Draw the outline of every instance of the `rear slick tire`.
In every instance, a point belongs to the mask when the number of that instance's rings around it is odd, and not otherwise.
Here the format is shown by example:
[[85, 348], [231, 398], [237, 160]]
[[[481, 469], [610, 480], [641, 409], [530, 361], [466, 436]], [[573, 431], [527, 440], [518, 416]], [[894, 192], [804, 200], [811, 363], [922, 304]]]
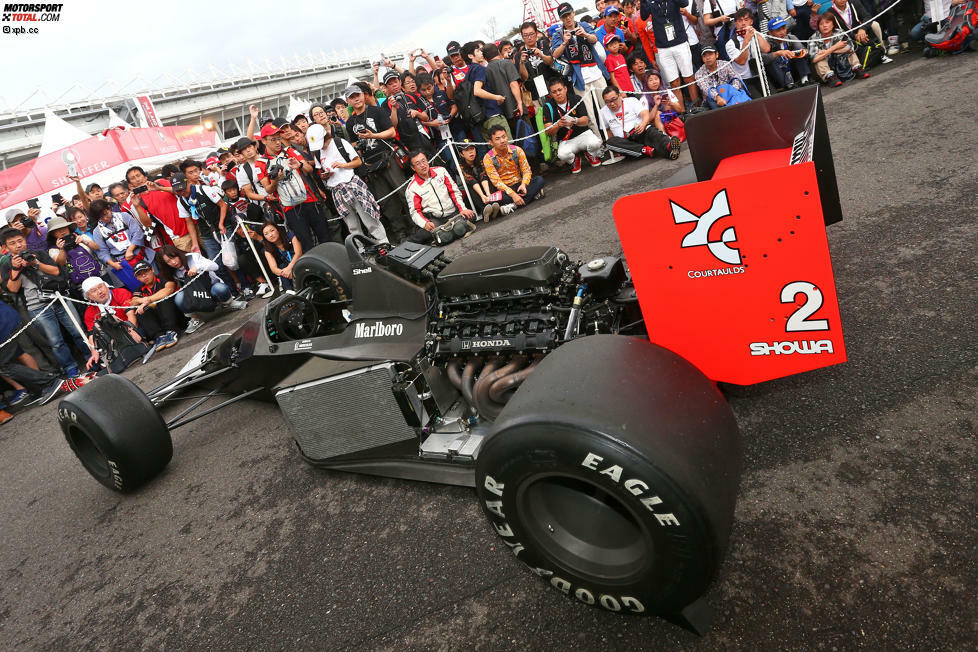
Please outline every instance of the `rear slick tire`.
[[493, 528], [517, 558], [556, 589], [584, 603], [622, 614], [678, 614], [703, 594], [716, 574], [727, 545], [739, 481], [741, 453], [737, 425], [728, 405], [713, 383], [682, 358], [647, 341], [618, 336], [589, 336], [567, 343], [545, 358], [504, 409], [480, 451], [476, 469], [476, 485], [480, 503]]
[[59, 424], [70, 446], [87, 471], [102, 484], [113, 491], [128, 493], [134, 491], [159, 474], [172, 459], [172, 442], [168, 428], [160, 413], [145, 394], [132, 382], [116, 374], [110, 374], [96, 379], [65, 397], [58, 405]]
[[300, 291], [308, 287], [314, 287], [323, 293], [316, 299], [320, 301], [333, 300], [343, 301], [352, 299], [352, 271], [347, 250], [343, 245], [333, 242], [328, 242], [316, 246], [297, 259], [292, 272], [296, 290]]

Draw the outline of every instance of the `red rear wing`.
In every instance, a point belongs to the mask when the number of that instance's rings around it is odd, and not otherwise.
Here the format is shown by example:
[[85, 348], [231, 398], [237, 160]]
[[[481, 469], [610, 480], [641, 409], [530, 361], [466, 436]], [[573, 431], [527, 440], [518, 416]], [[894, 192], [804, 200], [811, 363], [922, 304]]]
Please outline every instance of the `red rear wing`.
[[614, 205], [614, 217], [635, 286], [650, 340], [685, 357], [712, 380], [747, 385], [844, 362], [846, 355], [815, 162], [789, 164], [790, 153], [775, 150], [736, 154], [738, 167], [751, 172], [729, 177], [731, 166], [721, 161], [712, 180], [625, 197]]

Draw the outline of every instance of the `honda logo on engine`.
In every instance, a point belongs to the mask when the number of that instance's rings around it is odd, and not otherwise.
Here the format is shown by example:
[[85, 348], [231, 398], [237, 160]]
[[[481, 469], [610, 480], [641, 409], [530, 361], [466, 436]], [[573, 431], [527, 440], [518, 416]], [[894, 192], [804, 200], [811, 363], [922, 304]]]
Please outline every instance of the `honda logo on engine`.
[[398, 336], [402, 334], [404, 329], [403, 324], [386, 324], [380, 321], [378, 321], [372, 324], [356, 323], [354, 338], [369, 338]]
[[711, 207], [707, 212], [701, 215], [697, 215], [670, 200], [673, 217], [676, 224], [695, 223], [695, 227], [683, 238], [681, 246], [685, 248], [701, 246], [706, 246], [713, 256], [722, 262], [732, 265], [741, 265], [741, 259], [740, 252], [736, 249], [729, 247], [727, 243], [734, 242], [738, 239], [734, 227], [728, 227], [721, 232], [719, 240], [709, 240], [709, 234], [714, 224], [720, 220], [731, 215], [725, 188], [714, 196]]

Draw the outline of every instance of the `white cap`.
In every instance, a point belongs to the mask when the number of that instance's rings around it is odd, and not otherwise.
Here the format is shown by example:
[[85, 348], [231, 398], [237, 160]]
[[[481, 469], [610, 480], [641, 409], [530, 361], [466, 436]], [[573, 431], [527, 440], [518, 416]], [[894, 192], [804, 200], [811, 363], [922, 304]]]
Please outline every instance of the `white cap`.
[[85, 279], [82, 283], [81, 288], [83, 295], [87, 295], [88, 292], [99, 285], [105, 285], [105, 281], [98, 277], [90, 277]]
[[327, 138], [326, 128], [319, 124], [310, 125], [305, 133], [310, 151], [319, 151], [323, 149]]

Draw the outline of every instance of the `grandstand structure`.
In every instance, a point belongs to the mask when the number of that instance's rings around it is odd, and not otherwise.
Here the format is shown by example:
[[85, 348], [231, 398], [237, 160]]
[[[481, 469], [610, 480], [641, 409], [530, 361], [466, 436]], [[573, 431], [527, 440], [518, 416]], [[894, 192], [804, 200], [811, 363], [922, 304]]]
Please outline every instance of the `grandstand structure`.
[[[16, 107], [0, 111], [0, 169], [5, 169], [36, 157], [42, 143], [46, 108], [68, 123], [90, 134], [96, 134], [109, 127], [109, 108], [131, 125], [138, 126], [133, 97], [147, 95], [152, 101], [158, 118], [164, 126], [199, 124], [216, 131], [223, 141], [244, 133], [250, 120], [248, 105], [257, 104], [261, 115], [284, 115], [292, 97], [314, 101], [326, 101], [339, 95], [352, 79], [372, 79], [371, 63], [379, 57], [365, 54], [318, 54], [282, 61], [276, 67], [266, 61], [260, 70], [252, 63], [246, 72], [233, 67], [230, 72], [220, 72], [213, 68], [187, 72], [179, 78], [167, 75], [167, 87], [143, 91], [148, 84], [139, 78], [115, 89], [105, 89], [106, 83], [91, 92], [79, 83], [52, 101], [38, 91]], [[388, 52], [388, 57], [396, 61], [403, 57], [404, 49]], [[31, 108], [21, 108], [30, 102], [40, 104]], [[73, 93], [76, 97], [66, 100]]]

